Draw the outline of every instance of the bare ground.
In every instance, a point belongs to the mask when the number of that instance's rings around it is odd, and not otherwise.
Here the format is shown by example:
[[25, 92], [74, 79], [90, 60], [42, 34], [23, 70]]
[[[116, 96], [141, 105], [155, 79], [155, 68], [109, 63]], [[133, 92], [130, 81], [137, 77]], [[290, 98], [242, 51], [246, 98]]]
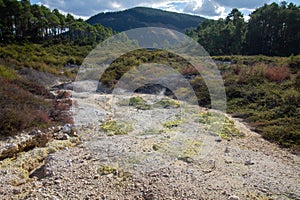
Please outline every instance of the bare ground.
[[[0, 199], [7, 199], [231, 199], [237, 198], [242, 199], [300, 199], [300, 161], [299, 157], [264, 140], [257, 133], [253, 132], [239, 120], [230, 118], [241, 132], [241, 137], [221, 138], [210, 132], [210, 125], [198, 123], [199, 113], [206, 111], [198, 107], [182, 104], [180, 108], [152, 108], [148, 110], [141, 110], [131, 106], [121, 105], [126, 97], [114, 97], [110, 95], [96, 95], [89, 97], [82, 96], [78, 100], [77, 123], [82, 125], [78, 130], [82, 140], [77, 146], [59, 151], [49, 155], [41, 167], [31, 179], [21, 185], [16, 186], [0, 183]], [[103, 122], [110, 121], [122, 122], [122, 128], [127, 131], [125, 135], [114, 135], [103, 130], [100, 126]], [[147, 95], [141, 95], [150, 105], [158, 101], [163, 97]], [[165, 125], [172, 123], [172, 127]]]

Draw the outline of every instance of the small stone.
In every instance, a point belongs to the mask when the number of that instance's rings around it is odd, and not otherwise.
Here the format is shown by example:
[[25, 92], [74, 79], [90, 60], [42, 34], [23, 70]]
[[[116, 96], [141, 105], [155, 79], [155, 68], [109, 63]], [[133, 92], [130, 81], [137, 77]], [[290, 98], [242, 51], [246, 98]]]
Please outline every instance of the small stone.
[[106, 175], [106, 177], [111, 178], [115, 175], [111, 173], [111, 174]]
[[69, 139], [69, 135], [68, 134], [64, 134], [62, 138], [62, 140], [68, 140]]
[[227, 164], [231, 164], [233, 162], [230, 160], [225, 160], [226, 165]]
[[70, 124], [66, 124], [62, 127], [61, 131], [64, 133], [71, 134], [72, 132], [72, 125]]
[[20, 190], [17, 189], [13, 189], [13, 194], [15, 195], [20, 194]]
[[97, 179], [99, 178], [99, 175], [96, 175], [92, 178]]
[[215, 140], [217, 142], [221, 142], [222, 140], [223, 139], [219, 136], [217, 136]]
[[177, 159], [187, 163], [193, 163], [194, 160], [190, 157], [186, 156], [184, 157], [180, 157]]
[[226, 147], [224, 152], [227, 153], [229, 153], [229, 149], [230, 148]]
[[237, 196], [233, 195], [229, 197], [228, 200], [237, 200], [241, 199]]
[[169, 174], [163, 174], [162, 176], [167, 178], [168, 176], [169, 178]]
[[54, 130], [54, 132], [58, 132], [63, 129], [62, 128], [61, 126], [56, 126]]
[[246, 166], [250, 165], [254, 165], [254, 162], [250, 160], [246, 160], [248, 161], [244, 161], [246, 162], [244, 163]]
[[12, 144], [7, 144], [5, 147], [6, 150], [11, 152], [15, 152], [18, 151], [18, 145], [17, 144], [11, 143]]
[[267, 193], [267, 189], [264, 188], [260, 190], [263, 191], [261, 192]]
[[29, 135], [37, 135], [38, 134], [36, 130], [34, 130], [30, 132]]

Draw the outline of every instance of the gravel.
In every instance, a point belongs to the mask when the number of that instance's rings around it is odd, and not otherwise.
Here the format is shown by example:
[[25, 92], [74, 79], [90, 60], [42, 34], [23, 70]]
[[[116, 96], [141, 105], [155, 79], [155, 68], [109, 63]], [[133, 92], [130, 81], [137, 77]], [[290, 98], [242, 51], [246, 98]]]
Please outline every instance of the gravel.
[[[131, 106], [120, 106], [113, 103], [125, 98], [124, 96], [118, 97], [110, 95], [97, 95], [92, 98], [81, 98], [77, 99], [79, 106], [92, 105], [97, 111], [99, 119], [93, 119], [92, 124], [88, 124], [85, 117], [82, 122], [78, 116], [77, 123], [81, 125], [78, 130], [81, 140], [79, 145], [56, 152], [48, 156], [44, 163], [45, 177], [33, 177], [19, 186], [5, 185], [0, 185], [0, 199], [228, 199], [232, 200], [243, 199], [300, 199], [300, 161], [299, 157], [264, 140], [257, 133], [253, 132], [239, 120], [226, 116], [235, 121], [235, 126], [246, 136], [221, 140], [207, 131], [207, 126], [197, 122], [198, 113], [204, 111], [199, 107], [181, 104], [181, 108], [154, 108], [150, 110], [139, 110]], [[118, 135], [110, 136], [100, 128], [100, 124], [107, 120], [123, 121], [133, 127], [126, 135]], [[150, 105], [164, 97], [149, 95], [141, 95]], [[164, 127], [163, 123], [174, 120], [181, 120], [181, 124], [175, 127], [169, 128]], [[81, 109], [80, 115], [87, 115], [94, 109]]]

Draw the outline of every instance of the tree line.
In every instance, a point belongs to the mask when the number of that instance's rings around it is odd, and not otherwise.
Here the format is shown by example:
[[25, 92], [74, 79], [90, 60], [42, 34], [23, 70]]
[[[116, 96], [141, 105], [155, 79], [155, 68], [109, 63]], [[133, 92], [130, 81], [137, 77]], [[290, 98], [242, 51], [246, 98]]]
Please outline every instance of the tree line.
[[234, 8], [225, 19], [213, 20], [208, 19], [201, 23], [197, 28], [187, 30], [186, 34], [194, 38], [212, 55], [229, 55], [236, 54], [255, 55], [260, 54], [274, 56], [287, 56], [300, 53], [300, 7], [292, 3], [281, 2], [280, 6], [278, 3], [266, 4], [250, 14], [250, 18], [248, 22], [245, 22], [243, 15], [238, 9]]
[[[213, 20], [207, 19], [200, 23], [197, 28], [193, 28], [186, 31], [186, 34], [192, 37], [196, 40], [212, 55], [231, 55], [236, 54], [254, 55], [261, 54], [275, 56], [287, 56], [300, 53], [300, 7], [292, 3], [281, 2], [280, 6], [278, 3], [266, 4], [251, 13], [249, 21], [245, 22], [244, 17], [238, 9], [234, 8], [225, 19]], [[99, 24], [92, 25], [81, 19], [76, 19], [71, 14], [63, 15], [56, 9], [51, 10], [43, 5], [31, 5], [29, 0], [0, 0], [0, 43], [9, 43], [27, 41], [38, 43], [44, 42], [65, 43], [81, 45], [91, 45], [96, 44], [115, 33], [111, 28], [107, 28]]]
[[91, 25], [80, 19], [76, 19], [71, 14], [63, 15], [56, 9], [52, 10], [42, 5], [31, 5], [29, 0], [0, 0], [0, 43], [8, 43], [21, 41], [40, 42], [44, 41], [53, 42], [67, 42], [72, 44], [91, 45], [103, 40], [113, 34], [112, 29], [106, 28], [99, 24]]

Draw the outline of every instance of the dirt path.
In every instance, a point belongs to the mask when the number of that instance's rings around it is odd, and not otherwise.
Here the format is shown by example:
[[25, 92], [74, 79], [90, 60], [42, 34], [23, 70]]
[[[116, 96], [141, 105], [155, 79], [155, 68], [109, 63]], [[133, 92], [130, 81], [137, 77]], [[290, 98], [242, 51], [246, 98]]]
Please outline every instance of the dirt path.
[[[79, 131], [82, 140], [80, 144], [72, 148], [68, 148], [50, 155], [46, 160], [42, 173], [45, 177], [39, 179], [35, 177], [31, 181], [19, 186], [8, 186], [0, 193], [1, 199], [148, 199], [239, 199], [279, 199], [300, 199], [300, 161], [299, 156], [293, 155], [264, 140], [257, 134], [251, 131], [243, 124], [235, 119], [231, 119], [240, 131], [238, 136], [222, 138], [211, 132], [210, 125], [199, 123], [199, 119], [206, 111], [195, 106], [181, 104], [179, 108], [175, 105], [166, 107], [162, 106], [156, 106], [164, 97], [145, 95], [141, 95], [151, 107], [128, 106], [128, 97], [115, 97], [108, 95], [96, 95], [87, 98], [83, 96], [79, 100], [77, 123], [86, 125]], [[112, 123], [104, 125], [107, 121]]]

